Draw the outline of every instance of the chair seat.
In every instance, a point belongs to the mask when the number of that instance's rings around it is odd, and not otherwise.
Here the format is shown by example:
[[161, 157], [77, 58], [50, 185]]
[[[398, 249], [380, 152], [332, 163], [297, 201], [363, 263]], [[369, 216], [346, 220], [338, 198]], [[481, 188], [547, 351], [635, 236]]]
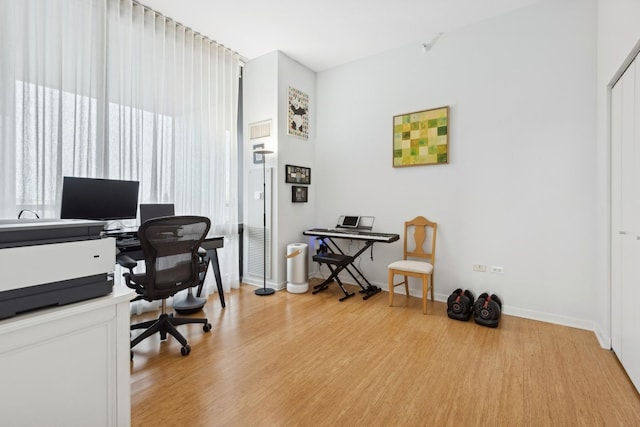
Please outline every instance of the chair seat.
[[352, 256], [336, 253], [328, 252], [324, 252], [313, 256], [313, 261], [323, 263], [341, 266], [345, 266], [354, 261]]
[[406, 271], [415, 273], [424, 274], [430, 274], [433, 270], [433, 265], [427, 262], [411, 260], [401, 260], [389, 264], [388, 268], [390, 269]]

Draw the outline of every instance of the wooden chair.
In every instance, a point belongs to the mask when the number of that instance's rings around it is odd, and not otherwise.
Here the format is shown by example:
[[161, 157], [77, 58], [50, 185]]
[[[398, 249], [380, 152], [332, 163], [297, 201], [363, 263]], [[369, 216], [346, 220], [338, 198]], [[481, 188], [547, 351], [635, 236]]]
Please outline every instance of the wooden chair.
[[[404, 284], [407, 297], [409, 297], [408, 277], [414, 277], [420, 279], [422, 284], [423, 313], [427, 315], [427, 296], [430, 289], [431, 300], [434, 301], [433, 274], [435, 259], [435, 251], [437, 224], [428, 220], [425, 217], [419, 216], [411, 220], [405, 222], [404, 245], [404, 259], [389, 264], [388, 271], [389, 306], [393, 306], [394, 292], [394, 287]], [[399, 275], [404, 276], [404, 281], [398, 283], [394, 283], [394, 275]], [[430, 241], [430, 249], [428, 244]]]

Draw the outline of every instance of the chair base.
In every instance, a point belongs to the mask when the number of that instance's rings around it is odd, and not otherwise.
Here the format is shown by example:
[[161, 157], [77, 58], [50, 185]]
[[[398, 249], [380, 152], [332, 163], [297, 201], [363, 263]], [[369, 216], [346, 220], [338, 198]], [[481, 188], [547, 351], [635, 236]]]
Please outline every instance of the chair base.
[[208, 333], [211, 329], [211, 325], [206, 318], [182, 318], [163, 313], [158, 319], [144, 322], [130, 326], [130, 330], [145, 329], [142, 333], [132, 340], [130, 346], [131, 349], [145, 339], [159, 332], [161, 340], [165, 341], [168, 335], [172, 335], [175, 339], [179, 341], [182, 346], [181, 352], [183, 356], [190, 353], [190, 348], [185, 337], [177, 330], [176, 326], [192, 323], [196, 323], [203, 324], [203, 330]]

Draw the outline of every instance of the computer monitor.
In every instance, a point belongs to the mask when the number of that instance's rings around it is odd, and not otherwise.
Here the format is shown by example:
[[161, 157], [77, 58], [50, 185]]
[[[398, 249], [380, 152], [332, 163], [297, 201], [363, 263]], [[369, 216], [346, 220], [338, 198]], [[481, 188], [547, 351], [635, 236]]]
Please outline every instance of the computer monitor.
[[175, 211], [174, 204], [139, 204], [140, 216], [140, 223], [142, 224], [148, 220], [160, 217], [171, 216], [175, 216]]
[[127, 219], [135, 219], [137, 215], [139, 181], [133, 181], [72, 177], [64, 177], [63, 181], [60, 219], [118, 220]]

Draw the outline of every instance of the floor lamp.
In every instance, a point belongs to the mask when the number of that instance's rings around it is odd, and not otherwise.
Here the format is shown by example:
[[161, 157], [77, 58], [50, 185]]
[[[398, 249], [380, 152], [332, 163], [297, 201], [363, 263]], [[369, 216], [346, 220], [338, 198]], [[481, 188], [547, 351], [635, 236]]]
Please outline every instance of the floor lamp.
[[262, 156], [263, 172], [263, 192], [262, 196], [263, 202], [263, 288], [256, 289], [254, 293], [261, 296], [274, 294], [276, 290], [266, 287], [266, 154], [272, 154], [275, 152], [264, 148], [259, 148], [253, 151], [254, 154], [258, 154]]

